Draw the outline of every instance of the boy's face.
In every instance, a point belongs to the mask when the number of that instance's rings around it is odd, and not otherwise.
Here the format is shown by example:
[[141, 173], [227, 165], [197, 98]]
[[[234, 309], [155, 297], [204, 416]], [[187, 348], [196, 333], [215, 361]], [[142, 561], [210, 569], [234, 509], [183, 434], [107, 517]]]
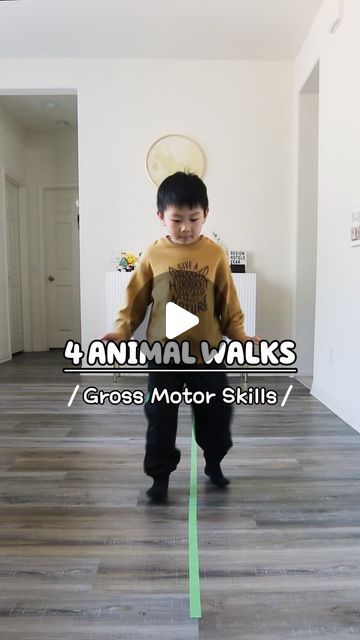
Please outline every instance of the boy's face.
[[193, 243], [200, 237], [202, 228], [207, 216], [207, 210], [205, 213], [200, 205], [196, 206], [192, 209], [186, 206], [180, 207], [172, 205], [167, 207], [163, 213], [157, 212], [159, 218], [167, 228], [171, 241], [177, 244], [185, 245]]

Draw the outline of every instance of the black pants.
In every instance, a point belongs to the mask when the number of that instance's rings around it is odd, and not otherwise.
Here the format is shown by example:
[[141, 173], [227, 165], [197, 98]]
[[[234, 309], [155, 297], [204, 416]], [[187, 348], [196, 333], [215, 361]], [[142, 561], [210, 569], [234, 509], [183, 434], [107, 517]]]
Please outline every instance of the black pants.
[[211, 398], [209, 404], [192, 404], [194, 419], [196, 443], [203, 449], [205, 461], [209, 463], [219, 463], [223, 458], [232, 445], [230, 426], [232, 411], [231, 405], [224, 403], [222, 397], [222, 389], [228, 385], [227, 378], [225, 371], [213, 372], [196, 371], [196, 367], [192, 373], [184, 372], [180, 370], [174, 373], [158, 372], [149, 374], [147, 400], [145, 404], [145, 412], [148, 419], [148, 426], [146, 436], [146, 448], [144, 462], [144, 470], [146, 474], [154, 478], [168, 475], [175, 470], [180, 460], [181, 454], [175, 445], [176, 441], [178, 412], [179, 404], [167, 403], [165, 399], [156, 400], [152, 405], [150, 401], [154, 388], [158, 388], [159, 394], [163, 390], [182, 392], [185, 384], [190, 391], [214, 392], [216, 396]]

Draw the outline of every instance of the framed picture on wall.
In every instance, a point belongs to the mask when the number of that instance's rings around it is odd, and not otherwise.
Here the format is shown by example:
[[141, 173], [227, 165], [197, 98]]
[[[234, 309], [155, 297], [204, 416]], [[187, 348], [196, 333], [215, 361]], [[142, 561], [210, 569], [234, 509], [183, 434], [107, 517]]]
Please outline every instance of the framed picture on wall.
[[156, 140], [151, 146], [146, 155], [146, 171], [151, 181], [158, 187], [166, 177], [178, 171], [190, 171], [202, 177], [204, 170], [205, 161], [203, 152], [197, 142], [187, 136], [180, 134], [168, 134]]
[[247, 259], [247, 252], [243, 250], [239, 250], [229, 249], [229, 262], [232, 272], [241, 272], [245, 273], [246, 269]]
[[352, 209], [351, 216], [351, 246], [360, 246], [360, 205]]

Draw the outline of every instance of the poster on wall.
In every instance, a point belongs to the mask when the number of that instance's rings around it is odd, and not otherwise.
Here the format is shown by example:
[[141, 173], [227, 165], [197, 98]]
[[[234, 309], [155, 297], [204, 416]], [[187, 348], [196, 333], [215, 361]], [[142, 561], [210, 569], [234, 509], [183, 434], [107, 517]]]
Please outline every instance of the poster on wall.
[[360, 206], [357, 206], [352, 210], [351, 215], [351, 246], [359, 246], [360, 244]]

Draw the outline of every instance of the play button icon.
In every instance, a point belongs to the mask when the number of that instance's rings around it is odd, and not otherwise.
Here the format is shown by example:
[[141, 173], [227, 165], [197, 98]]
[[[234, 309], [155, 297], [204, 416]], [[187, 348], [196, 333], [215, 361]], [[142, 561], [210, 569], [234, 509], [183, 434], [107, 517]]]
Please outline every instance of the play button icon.
[[189, 329], [195, 326], [200, 322], [198, 317], [172, 302], [166, 303], [166, 336], [168, 339], [172, 339], [183, 333]]

